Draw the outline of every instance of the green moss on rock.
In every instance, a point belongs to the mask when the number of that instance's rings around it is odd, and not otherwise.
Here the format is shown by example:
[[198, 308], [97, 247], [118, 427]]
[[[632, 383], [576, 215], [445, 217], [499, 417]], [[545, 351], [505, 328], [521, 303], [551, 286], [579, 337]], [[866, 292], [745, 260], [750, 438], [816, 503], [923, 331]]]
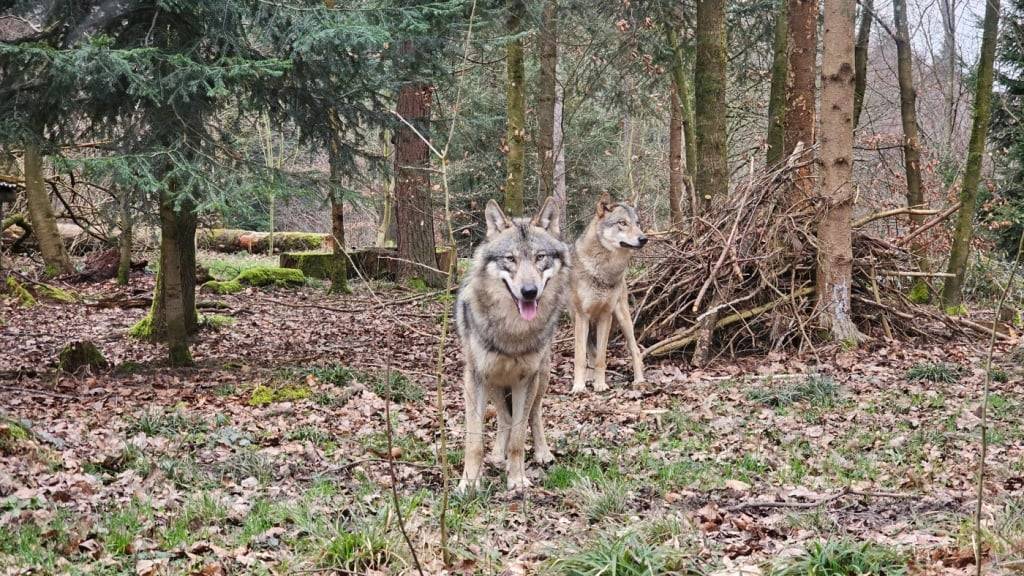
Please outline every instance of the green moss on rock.
[[232, 294], [240, 292], [245, 288], [236, 280], [228, 280], [224, 281], [212, 280], [202, 284], [202, 289], [223, 295]]
[[260, 383], [253, 391], [250, 397], [249, 404], [256, 407], [262, 407], [277, 402], [294, 401], [308, 398], [311, 393], [309, 388], [302, 386], [286, 386], [279, 388], [274, 388]]
[[31, 307], [37, 304], [36, 298], [12, 276], [8, 276], [6, 282], [8, 292], [19, 300], [24, 307]]
[[929, 286], [926, 282], [920, 281], [915, 283], [908, 295], [908, 299], [913, 303], [918, 304], [928, 304], [931, 300], [931, 291]]
[[952, 316], [965, 316], [968, 312], [966, 307], [963, 303], [955, 306], [949, 306], [945, 308], [945, 314]]
[[265, 266], [259, 266], [243, 270], [235, 280], [240, 283], [259, 287], [273, 285], [281, 286], [292, 285], [300, 285], [305, 283], [305, 276], [301, 270], [290, 268], [269, 267]]
[[59, 354], [58, 359], [58, 366], [61, 371], [68, 373], [74, 373], [84, 367], [95, 369], [102, 369], [108, 367], [109, 365], [99, 348], [93, 343], [89, 341], [75, 341], [64, 347]]

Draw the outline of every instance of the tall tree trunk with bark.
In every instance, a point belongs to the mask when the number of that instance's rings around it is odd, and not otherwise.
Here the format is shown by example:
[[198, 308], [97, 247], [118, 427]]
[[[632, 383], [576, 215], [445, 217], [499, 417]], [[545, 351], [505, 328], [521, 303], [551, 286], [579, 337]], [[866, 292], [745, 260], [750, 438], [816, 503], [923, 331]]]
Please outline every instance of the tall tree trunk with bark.
[[[805, 151], [815, 144], [815, 107], [818, 0], [789, 0], [787, 15], [788, 20], [787, 61], [787, 84], [783, 157], [788, 158], [801, 143]], [[798, 201], [811, 196], [813, 187], [811, 166], [804, 166], [794, 180], [795, 185], [791, 195], [792, 201]]]
[[161, 235], [160, 262], [157, 285], [154, 294], [151, 331], [154, 336], [166, 338], [169, 350], [169, 362], [175, 366], [190, 365], [192, 361], [187, 338], [198, 330], [195, 293], [196, 284], [195, 269], [196, 260], [195, 237], [197, 218], [192, 203], [185, 201], [176, 206], [175, 187], [172, 181], [168, 190], [161, 193], [159, 210]]
[[[428, 285], [438, 288], [444, 285], [443, 275], [437, 270], [434, 231], [433, 213], [431, 204], [429, 170], [430, 166], [429, 147], [404, 123], [396, 129], [395, 172], [396, 176], [395, 193], [395, 205], [398, 255], [397, 276], [401, 282], [421, 277]], [[430, 137], [430, 121], [433, 86], [412, 81], [400, 89], [396, 108], [399, 115], [415, 127], [426, 138]]]
[[[379, 212], [380, 224], [375, 242], [379, 246], [395, 246], [397, 233], [396, 224], [394, 195], [395, 183], [393, 172], [389, 172], [383, 178], [382, 204]], [[382, 157], [389, 158], [393, 152], [391, 137], [387, 130], [382, 130], [380, 136], [382, 148]]]
[[853, 261], [851, 221], [854, 192], [852, 180], [853, 148], [854, 50], [855, 0], [830, 0], [825, 3], [824, 16], [821, 110], [821, 149], [820, 156], [822, 167], [821, 194], [825, 209], [818, 227], [817, 305], [822, 328], [829, 330], [835, 341], [856, 342], [862, 338], [853, 321], [851, 311], [852, 266]]
[[334, 136], [331, 140], [329, 150], [329, 164], [331, 188], [330, 198], [331, 210], [333, 258], [330, 276], [331, 284], [330, 293], [349, 293], [347, 282], [347, 263], [343, 201], [341, 197], [341, 173], [338, 136]]
[[860, 23], [857, 36], [854, 59], [855, 65], [855, 78], [853, 122], [855, 129], [859, 124], [859, 120], [861, 115], [866, 87], [867, 66], [869, 50], [871, 30], [874, 14], [874, 0], [862, 0]]
[[773, 56], [771, 82], [768, 109], [768, 122], [766, 164], [770, 167], [777, 165], [783, 160], [786, 96], [787, 65], [788, 23], [788, 0], [778, 0], [778, 6], [776, 10], [773, 44]]
[[671, 71], [673, 82], [678, 94], [683, 131], [684, 173], [692, 179], [696, 168], [696, 139], [694, 135], [694, 124], [691, 110], [687, 76], [686, 61], [683, 48], [675, 30], [676, 22], [667, 22], [666, 27], [666, 35], [669, 45], [673, 52], [673, 58]]
[[50, 198], [45, 186], [43, 174], [43, 158], [38, 144], [33, 141], [25, 141], [24, 162], [25, 189], [29, 219], [33, 227], [33, 232], [36, 236], [48, 277], [75, 272], [71, 262], [58, 229]]
[[679, 100], [678, 90], [673, 83], [670, 96], [671, 107], [670, 112], [669, 164], [670, 168], [669, 193], [669, 202], [671, 226], [675, 231], [680, 230], [683, 223], [683, 202], [685, 186], [684, 179], [683, 127], [682, 110]]
[[951, 152], [957, 117], [957, 102], [959, 94], [960, 78], [960, 68], [956, 40], [956, 27], [955, 0], [939, 0], [939, 8], [941, 16], [943, 31], [942, 58], [943, 64], [941, 69], [945, 74], [945, 80], [943, 90], [946, 106], [944, 127], [944, 140], [947, 153]]
[[555, 107], [557, 84], [557, 15], [558, 5], [557, 0], [544, 0], [539, 37], [539, 57], [540, 67], [537, 88], [538, 161], [538, 182], [539, 186], [538, 205], [546, 198], [554, 195], [554, 178], [555, 166], [554, 131]]
[[133, 252], [133, 216], [131, 210], [131, 193], [128, 187], [123, 187], [120, 192], [119, 205], [120, 235], [118, 239], [119, 251], [119, 263], [117, 273], [117, 283], [121, 285], [127, 285], [130, 277], [132, 252]]
[[566, 185], [564, 135], [562, 127], [564, 94], [562, 87], [556, 86], [556, 97], [554, 109], [553, 134], [554, 164], [554, 195], [560, 211], [560, 222], [567, 223], [567, 190]]
[[695, 91], [695, 110], [696, 154], [700, 159], [700, 169], [696, 171], [695, 188], [705, 204], [717, 196], [725, 196], [728, 192], [728, 171], [726, 141], [726, 103], [725, 98], [727, 61], [724, 0], [697, 0], [696, 17], [696, 36], [695, 40], [696, 54], [694, 83]]
[[[913, 80], [912, 57], [907, 12], [906, 0], [893, 0], [893, 6], [896, 38], [898, 79], [900, 94], [901, 117], [904, 136], [903, 144], [907, 190], [906, 197], [908, 206], [916, 206], [923, 207], [925, 203], [921, 182], [920, 149], [916, 110], [916, 93]], [[915, 227], [923, 223], [926, 216], [912, 214], [910, 218]], [[924, 257], [922, 245], [915, 243], [914, 250], [920, 260]]]
[[[524, 209], [523, 193], [525, 166], [525, 79], [522, 40], [518, 37], [509, 42], [506, 48], [507, 83], [506, 87], [507, 103], [507, 177], [505, 185], [505, 211], [511, 216], [522, 216]], [[525, 8], [524, 0], [508, 0], [508, 33], [513, 34], [520, 34]]]
[[948, 309], [959, 305], [962, 297], [961, 291], [972, 238], [980, 177], [991, 112], [993, 69], [997, 41], [1000, 4], [999, 0], [987, 0], [983, 28], [983, 35], [976, 82], [973, 121], [967, 159], [960, 196], [961, 205], [959, 209], [947, 271], [955, 276], [946, 280], [942, 293], [942, 305]]

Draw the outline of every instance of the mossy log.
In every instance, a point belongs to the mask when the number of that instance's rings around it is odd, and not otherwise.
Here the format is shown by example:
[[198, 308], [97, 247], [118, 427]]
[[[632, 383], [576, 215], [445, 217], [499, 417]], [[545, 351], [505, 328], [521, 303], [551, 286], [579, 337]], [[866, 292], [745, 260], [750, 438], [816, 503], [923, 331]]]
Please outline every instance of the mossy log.
[[[393, 281], [396, 277], [396, 270], [398, 254], [395, 248], [370, 247], [350, 252], [348, 255], [353, 265], [348, 267], [348, 278], [357, 278], [361, 276], [367, 279], [389, 280]], [[436, 252], [436, 267], [444, 273], [449, 270], [456, 253], [452, 248], [438, 248]]]
[[290, 286], [301, 285], [305, 283], [305, 276], [301, 270], [293, 268], [264, 266], [259, 266], [243, 270], [236, 278], [224, 281], [209, 281], [202, 285], [202, 289], [221, 294], [232, 294], [242, 291], [245, 286], [263, 287], [272, 285], [279, 286]]
[[84, 367], [92, 369], [103, 369], [108, 367], [109, 365], [103, 354], [95, 344], [89, 341], [75, 341], [64, 347], [59, 354], [58, 359], [58, 366], [61, 371], [68, 373], [74, 373]]
[[[269, 247], [269, 233], [235, 229], [224, 229], [216, 228], [198, 230], [196, 236], [198, 248], [213, 251], [231, 253], [239, 252], [266, 253]], [[330, 234], [299, 232], [274, 232], [274, 247], [276, 252], [319, 250], [329, 245]]]

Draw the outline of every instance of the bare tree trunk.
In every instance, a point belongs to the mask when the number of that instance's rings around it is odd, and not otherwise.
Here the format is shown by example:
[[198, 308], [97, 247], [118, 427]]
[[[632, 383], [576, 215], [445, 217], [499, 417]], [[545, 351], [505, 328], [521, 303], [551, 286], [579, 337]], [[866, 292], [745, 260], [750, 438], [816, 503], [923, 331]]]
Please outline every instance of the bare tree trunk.
[[538, 205], [546, 198], [554, 194], [555, 151], [554, 146], [556, 86], [557, 82], [557, 15], [558, 5], [557, 0], [544, 0], [539, 39], [539, 55], [540, 69], [537, 88], [538, 140], [538, 182], [539, 186]]
[[694, 124], [691, 111], [684, 52], [674, 27], [676, 22], [667, 22], [666, 27], [666, 34], [668, 43], [673, 52], [673, 59], [671, 71], [674, 85], [678, 93], [683, 130], [684, 168], [685, 174], [693, 178], [696, 165], [696, 139], [694, 135]]
[[556, 90], [556, 97], [554, 109], [553, 134], [553, 147], [555, 152], [554, 171], [554, 195], [560, 211], [561, 222], [566, 224], [567, 200], [564, 137], [562, 124], [563, 120], [563, 108], [564, 96], [562, 87], [558, 86]]
[[768, 110], [768, 122], [766, 164], [769, 168], [776, 165], [783, 161], [785, 119], [787, 68], [788, 22], [787, 16], [788, 0], [779, 0], [775, 18], [772, 71]]
[[851, 311], [852, 265], [853, 261], [851, 223], [853, 195], [852, 173], [853, 155], [854, 44], [855, 0], [830, 0], [825, 3], [824, 19], [821, 111], [821, 157], [822, 170], [821, 195], [826, 207], [818, 228], [817, 306], [822, 327], [830, 331], [834, 341], [857, 342], [862, 338], [853, 321]]
[[983, 36], [975, 89], [974, 113], [968, 154], [960, 196], [961, 206], [959, 210], [947, 271], [955, 276], [946, 280], [942, 293], [942, 304], [948, 309], [959, 305], [962, 297], [961, 291], [973, 233], [980, 175], [991, 113], [993, 70], [997, 39], [1000, 4], [999, 0], [987, 0], [983, 28]]
[[130, 276], [133, 247], [133, 219], [131, 211], [131, 191], [127, 188], [122, 188], [119, 200], [120, 235], [118, 239], [119, 251], [119, 263], [117, 273], [117, 283], [121, 285], [127, 285]]
[[[506, 52], [507, 83], [506, 87], [507, 103], [507, 177], [505, 187], [505, 211], [512, 216], [522, 216], [524, 209], [523, 193], [525, 166], [525, 78], [522, 40], [518, 37], [507, 44]], [[521, 30], [523, 16], [525, 12], [524, 0], [508, 0], [508, 33], [517, 35]]]
[[[788, 51], [787, 84], [783, 156], [788, 158], [801, 143], [805, 151], [815, 144], [815, 96], [818, 4], [818, 0], [789, 0], [788, 11]], [[806, 165], [795, 177], [795, 188], [790, 196], [794, 202], [811, 196], [813, 185], [811, 167]]]
[[[393, 171], [384, 177], [383, 199], [379, 216], [380, 220], [376, 241], [377, 246], [395, 246], [397, 233], [396, 226], [394, 193], [395, 189], [395, 181]], [[389, 158], [393, 152], [391, 144], [391, 138], [386, 130], [381, 131], [382, 148], [382, 157]]]
[[943, 89], [946, 107], [944, 131], [944, 138], [947, 154], [951, 152], [957, 116], [957, 100], [959, 93], [959, 64], [956, 40], [956, 25], [955, 0], [939, 0], [939, 5], [943, 29], [943, 35], [942, 58], [944, 62], [944, 71], [946, 75], [946, 81]]
[[154, 293], [152, 320], [153, 335], [165, 337], [169, 348], [169, 363], [175, 366], [190, 365], [192, 361], [187, 337], [198, 330], [198, 319], [195, 303], [195, 241], [196, 217], [192, 204], [186, 201], [176, 209], [174, 195], [175, 189], [173, 182], [160, 196], [160, 217], [161, 231], [160, 264], [157, 286]]
[[671, 105], [670, 116], [669, 160], [670, 172], [669, 200], [671, 227], [676, 231], [680, 230], [683, 223], [683, 212], [684, 182], [683, 165], [684, 161], [683, 146], [682, 109], [679, 101], [678, 90], [673, 82], [670, 98]]
[[[906, 0], [893, 0], [894, 19], [896, 31], [897, 63], [902, 125], [904, 136], [903, 144], [907, 190], [906, 195], [908, 207], [924, 206], [925, 201], [921, 185], [920, 144], [917, 122], [916, 107], [916, 93], [913, 82], [912, 53], [907, 16]], [[920, 260], [924, 261], [924, 248], [918, 241], [911, 247]], [[926, 220], [926, 215], [911, 214], [910, 218], [916, 228]]]
[[[431, 203], [429, 171], [430, 164], [429, 147], [413, 131], [403, 124], [396, 131], [395, 171], [396, 177], [395, 192], [398, 258], [396, 276], [401, 282], [421, 277], [430, 286], [440, 288], [444, 283], [443, 276], [436, 268], [436, 261], [433, 214]], [[415, 127], [426, 138], [430, 137], [430, 122], [433, 87], [427, 84], [413, 82], [403, 86], [398, 93], [397, 113]], [[405, 49], [411, 50], [411, 42], [407, 42]]]
[[855, 129], [858, 125], [862, 109], [866, 86], [867, 67], [871, 30], [874, 14], [874, 0], [862, 0], [861, 15], [855, 48], [855, 78], [853, 124]]
[[344, 215], [344, 207], [340, 189], [341, 179], [341, 171], [339, 155], [339, 145], [336, 134], [331, 141], [329, 151], [329, 163], [331, 187], [330, 200], [331, 208], [333, 259], [330, 277], [331, 282], [330, 293], [348, 293], [347, 276], [347, 263]]
[[729, 190], [726, 139], [726, 105], [725, 98], [727, 53], [726, 49], [725, 6], [724, 0], [697, 0], [696, 17], [695, 110], [695, 124], [697, 155], [700, 159], [700, 169], [696, 171], [695, 184], [696, 190], [706, 205], [714, 196], [725, 196]]
[[25, 142], [24, 163], [25, 189], [29, 218], [38, 242], [48, 277], [75, 272], [74, 268], [67, 253], [58, 229], [50, 198], [45, 186], [43, 175], [43, 161], [41, 152], [37, 143], [29, 140]]

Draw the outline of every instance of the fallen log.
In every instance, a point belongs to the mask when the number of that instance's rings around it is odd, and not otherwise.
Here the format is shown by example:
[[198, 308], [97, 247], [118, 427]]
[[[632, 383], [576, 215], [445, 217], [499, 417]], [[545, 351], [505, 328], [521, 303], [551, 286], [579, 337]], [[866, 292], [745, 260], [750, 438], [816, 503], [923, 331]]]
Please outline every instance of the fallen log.
[[[269, 233], [237, 229], [212, 228], [198, 230], [196, 236], [197, 247], [201, 249], [219, 252], [234, 253], [238, 252], [261, 253], [267, 253], [269, 249]], [[330, 234], [303, 232], [274, 232], [274, 247], [276, 252], [287, 252], [310, 251], [325, 249], [330, 247]]]

